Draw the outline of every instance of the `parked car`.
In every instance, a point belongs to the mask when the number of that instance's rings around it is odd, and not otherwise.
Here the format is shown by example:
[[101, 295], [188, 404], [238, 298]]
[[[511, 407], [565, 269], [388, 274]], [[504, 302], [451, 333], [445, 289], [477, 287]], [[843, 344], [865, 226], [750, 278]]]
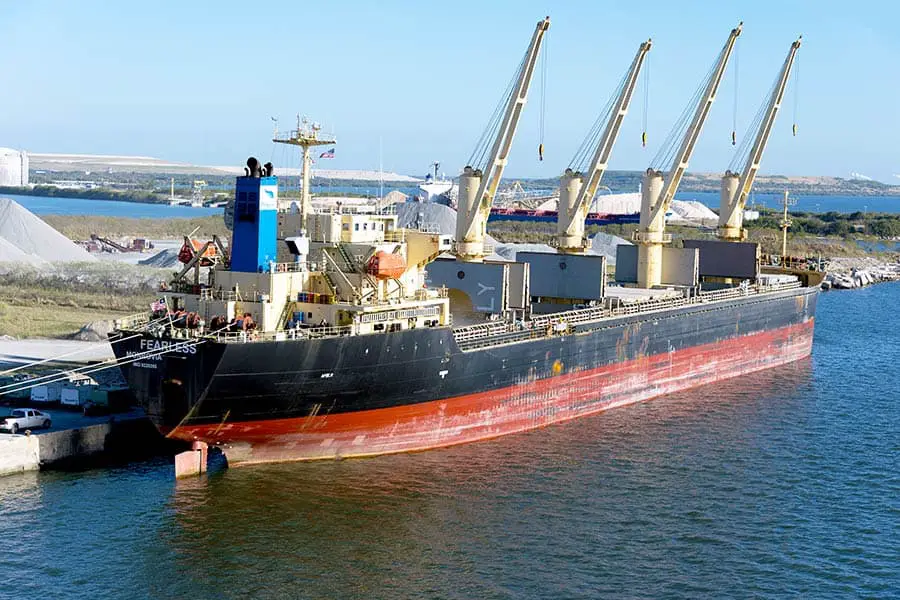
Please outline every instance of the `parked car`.
[[51, 426], [51, 416], [47, 412], [34, 409], [13, 409], [10, 415], [5, 417], [0, 418], [0, 430], [5, 430], [15, 434], [22, 430], [33, 429], [41, 427], [49, 429]]

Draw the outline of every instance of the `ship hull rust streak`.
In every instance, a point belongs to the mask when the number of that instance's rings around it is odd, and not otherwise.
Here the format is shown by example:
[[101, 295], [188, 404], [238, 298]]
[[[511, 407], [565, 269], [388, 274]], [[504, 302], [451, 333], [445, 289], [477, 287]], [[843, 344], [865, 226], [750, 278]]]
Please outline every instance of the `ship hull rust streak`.
[[804, 324], [732, 339], [726, 342], [643, 358], [587, 371], [577, 371], [498, 390], [392, 408], [220, 426], [214, 425], [177, 427], [173, 437], [190, 441], [199, 439], [215, 444], [238, 444], [235, 448], [243, 459], [240, 464], [360, 457], [425, 450], [478, 441], [538, 428], [679, 391], [799, 360], [811, 354], [813, 324], [811, 320]]

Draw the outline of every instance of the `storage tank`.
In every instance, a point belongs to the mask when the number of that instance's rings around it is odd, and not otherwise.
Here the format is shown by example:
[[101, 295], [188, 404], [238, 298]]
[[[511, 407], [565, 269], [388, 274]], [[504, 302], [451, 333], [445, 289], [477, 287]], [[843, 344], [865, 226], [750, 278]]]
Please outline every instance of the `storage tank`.
[[28, 161], [28, 157], [26, 153], [7, 148], [0, 148], [0, 186], [27, 186], [29, 181], [28, 174], [29, 168]]

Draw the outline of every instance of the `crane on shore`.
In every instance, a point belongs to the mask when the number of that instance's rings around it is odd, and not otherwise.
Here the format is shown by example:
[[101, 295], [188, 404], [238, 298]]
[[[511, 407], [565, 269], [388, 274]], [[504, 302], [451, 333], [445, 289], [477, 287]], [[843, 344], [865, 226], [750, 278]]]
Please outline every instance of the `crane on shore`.
[[[618, 89], [618, 93], [607, 107], [588, 134], [560, 181], [557, 223], [557, 245], [560, 252], [569, 253], [584, 253], [586, 241], [584, 237], [585, 223], [591, 204], [607, 167], [610, 156], [631, 101], [644, 60], [652, 45], [652, 39], [641, 44]], [[592, 146], [594, 150], [589, 168], [583, 168]], [[605, 122], [605, 126], [600, 137], [600, 125]], [[585, 186], [585, 172], [588, 176]]]
[[[718, 237], [725, 241], [744, 241], [748, 235], [743, 226], [744, 210], [777, 115], [781, 106], [785, 90], [796, 55], [801, 43], [802, 35], [792, 44], [770, 93], [768, 101], [761, 109], [751, 128], [758, 123], [757, 131], [753, 145], [746, 154], [746, 160], [742, 173], [733, 172], [730, 166], [722, 178], [721, 187]], [[736, 153], [731, 165], [735, 165], [743, 158], [747, 148], [742, 147]]]
[[[705, 79], [705, 87], [702, 91], [692, 119], [686, 129], [681, 144], [672, 157], [671, 166], [664, 179], [663, 171], [652, 166], [645, 171], [642, 181], [642, 198], [639, 230], [634, 232], [633, 240], [638, 244], [638, 262], [637, 271], [638, 287], [651, 288], [661, 284], [663, 245], [671, 242], [671, 235], [665, 233], [665, 215], [668, 210], [685, 172], [703, 126], [707, 118], [735, 44], [742, 31], [742, 22], [731, 32], [714, 65]], [[673, 130], [670, 143], [664, 144], [657, 157], [660, 163], [666, 163], [665, 159], [675, 147], [674, 140], [686, 120], [687, 109]]]
[[[547, 17], [538, 23], [513, 83], [510, 87], [502, 119], [498, 120], [499, 106], [468, 163], [460, 176], [457, 214], [455, 254], [460, 261], [482, 262], [485, 254], [484, 245], [486, 225], [497, 189], [507, 162], [510, 149], [527, 96], [543, 40], [551, 21]], [[489, 155], [487, 140], [492, 129], [497, 129]]]

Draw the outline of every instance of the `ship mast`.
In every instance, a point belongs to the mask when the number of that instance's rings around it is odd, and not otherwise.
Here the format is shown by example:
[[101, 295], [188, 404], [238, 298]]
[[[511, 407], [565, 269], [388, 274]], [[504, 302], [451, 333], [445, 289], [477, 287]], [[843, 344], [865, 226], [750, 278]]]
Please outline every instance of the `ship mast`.
[[272, 142], [298, 146], [302, 149], [301, 172], [301, 200], [300, 207], [302, 228], [305, 233], [307, 218], [312, 212], [310, 186], [312, 160], [310, 154], [310, 148], [319, 146], [336, 144], [336, 138], [321, 133], [321, 126], [317, 123], [312, 123], [305, 118], [301, 118], [298, 114], [297, 121], [297, 128], [280, 137], [276, 129]]

